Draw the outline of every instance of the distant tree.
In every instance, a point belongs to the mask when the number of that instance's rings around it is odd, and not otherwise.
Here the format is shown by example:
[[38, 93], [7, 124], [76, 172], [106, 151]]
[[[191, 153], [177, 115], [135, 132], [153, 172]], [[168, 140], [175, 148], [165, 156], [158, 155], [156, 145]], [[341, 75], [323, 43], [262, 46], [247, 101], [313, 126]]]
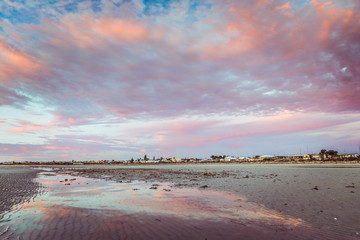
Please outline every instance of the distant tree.
[[337, 156], [338, 154], [338, 152], [334, 150], [329, 150], [325, 153], [328, 155], [333, 156]]
[[153, 156], [153, 160], [155, 161], [155, 156]]
[[134, 163], [134, 159], [132, 158], [131, 157], [130, 163]]
[[144, 158], [145, 162], [147, 159], [147, 155], [145, 153]]
[[327, 150], [326, 149], [322, 149], [319, 154], [322, 155], [326, 154]]

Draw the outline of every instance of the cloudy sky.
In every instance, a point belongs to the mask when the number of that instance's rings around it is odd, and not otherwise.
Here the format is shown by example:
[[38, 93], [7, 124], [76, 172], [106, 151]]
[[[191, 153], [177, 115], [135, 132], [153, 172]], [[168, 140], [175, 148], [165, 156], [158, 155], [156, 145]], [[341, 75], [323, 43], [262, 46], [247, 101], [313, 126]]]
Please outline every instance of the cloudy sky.
[[0, 161], [35, 160], [53, 160], [126, 159], [144, 156], [208, 157], [213, 154], [227, 154], [237, 156], [251, 156], [255, 154], [279, 154], [318, 153], [321, 148], [334, 149], [340, 152], [358, 152], [360, 141], [360, 2], [356, 0], [323, 1], [319, 0], [245, 0], [241, 1], [195, 0], [182, 1], [148, 0], [31, 0], [1, 0], [0, 5]]

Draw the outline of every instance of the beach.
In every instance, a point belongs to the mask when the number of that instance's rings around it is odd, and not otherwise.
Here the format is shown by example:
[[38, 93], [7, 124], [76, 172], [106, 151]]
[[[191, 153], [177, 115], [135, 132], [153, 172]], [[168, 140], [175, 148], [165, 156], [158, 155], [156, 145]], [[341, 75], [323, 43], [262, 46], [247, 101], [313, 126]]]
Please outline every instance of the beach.
[[37, 195], [40, 191], [40, 187], [39, 183], [33, 182], [40, 170], [35, 169], [24, 166], [1, 166], [0, 169], [0, 217], [5, 212], [11, 209], [13, 206], [29, 201]]
[[27, 191], [22, 198], [23, 191], [17, 190], [14, 194], [22, 199], [16, 206], [16, 211], [10, 209], [15, 205], [7, 204], [0, 227], [1, 232], [7, 231], [2, 235], [10, 239], [88, 239], [281, 239], [359, 239], [360, 225], [359, 165], [218, 165], [101, 166], [55, 166], [51, 169], [13, 168], [2, 169], [2, 180], [8, 174], [13, 173], [12, 177], [7, 176], [8, 182], [14, 182], [16, 174], [20, 174], [29, 181], [23, 186]]
[[118, 168], [74, 168], [74, 172], [80, 175], [122, 182], [138, 180], [152, 182], [172, 182], [174, 187], [189, 187], [221, 191], [244, 196], [250, 201], [258, 203], [287, 215], [302, 219], [319, 228], [328, 228], [341, 233], [352, 235], [358, 235], [360, 231], [360, 165], [327, 165], [279, 165], [275, 164], [259, 165], [235, 165], [176, 165], [124, 167]]

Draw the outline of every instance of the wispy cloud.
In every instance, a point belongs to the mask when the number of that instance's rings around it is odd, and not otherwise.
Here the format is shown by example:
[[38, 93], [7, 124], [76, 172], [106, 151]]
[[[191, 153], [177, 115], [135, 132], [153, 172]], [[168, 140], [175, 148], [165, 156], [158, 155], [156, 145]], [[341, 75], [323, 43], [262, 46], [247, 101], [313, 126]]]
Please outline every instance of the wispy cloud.
[[[66, 1], [46, 2], [35, 1], [21, 2], [3, 1], [0, 5], [0, 103], [1, 117], [10, 118], [1, 112], [2, 106], [23, 109], [25, 115], [16, 117], [22, 121], [7, 120], [2, 132], [6, 135], [30, 135], [54, 137], [60, 132], [88, 131], [91, 136], [93, 129], [100, 136], [99, 129], [108, 124], [127, 133], [130, 139], [138, 138], [147, 140], [135, 146], [129, 143], [118, 151], [128, 151], [127, 156], [145, 149], [149, 152], [191, 151], [211, 145], [220, 151], [224, 150], [223, 141], [230, 141], [229, 146], [241, 146], [246, 149], [245, 136], [259, 137], [314, 131], [341, 124], [343, 120], [341, 115], [360, 114], [360, 70], [359, 66], [360, 56], [360, 4], [356, 1], [286, 1], [258, 0], [254, 1], [201, 1], [197, 2], [175, 1], [159, 4], [136, 1], [100, 1], [96, 4], [88, 1], [76, 1], [70, 4]], [[48, 120], [40, 124], [26, 119], [27, 109], [35, 103], [46, 111]], [[97, 152], [117, 151], [112, 142], [103, 143]], [[151, 122], [163, 123], [161, 130], [147, 129]], [[277, 124], [270, 116], [279, 116], [287, 119]], [[146, 130], [136, 134], [129, 131], [133, 126]], [[254, 123], [241, 123], [249, 116], [253, 117]], [[228, 122], [223, 126], [217, 122], [225, 116]], [[285, 117], [288, 112], [294, 113], [289, 120]], [[108, 132], [108, 139], [117, 137]], [[192, 117], [207, 121], [193, 121]], [[333, 140], [324, 138], [324, 144]]]

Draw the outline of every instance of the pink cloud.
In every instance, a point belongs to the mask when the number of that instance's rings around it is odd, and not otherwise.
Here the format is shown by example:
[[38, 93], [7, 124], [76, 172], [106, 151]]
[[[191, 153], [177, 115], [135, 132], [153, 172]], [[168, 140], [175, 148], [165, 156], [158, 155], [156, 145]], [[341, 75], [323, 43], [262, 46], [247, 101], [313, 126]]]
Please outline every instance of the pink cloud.
[[[58, 113], [77, 120], [79, 124], [92, 113], [90, 109], [98, 108], [99, 114], [114, 114], [127, 119], [140, 116], [173, 115], [194, 112], [202, 113], [229, 112], [243, 110], [265, 111], [272, 108], [285, 109], [301, 109], [335, 111], [358, 107], [355, 100], [358, 90], [351, 81], [343, 82], [336, 80], [330, 85], [322, 85], [329, 82], [326, 76], [330, 74], [339, 79], [344, 78], [349, 79], [357, 77], [359, 70], [354, 64], [356, 56], [347, 51], [331, 47], [341, 43], [329, 41], [330, 34], [336, 32], [343, 36], [339, 41], [349, 45], [354, 43], [349, 37], [355, 32], [359, 15], [354, 11], [329, 4], [324, 7], [316, 1], [300, 10], [292, 9], [292, 16], [280, 11], [273, 11], [279, 8], [288, 8], [290, 3], [275, 4], [271, 1], [259, 1], [255, 4], [247, 2], [234, 2], [226, 10], [229, 15], [223, 15], [221, 10], [208, 13], [210, 17], [221, 21], [206, 21], [199, 27], [195, 24], [191, 26], [193, 30], [186, 35], [181, 31], [174, 31], [164, 23], [150, 24], [142, 19], [131, 16], [121, 17], [96, 16], [89, 14], [66, 15], [58, 21], [44, 19], [40, 25], [29, 25], [22, 38], [38, 33], [46, 34], [48, 38], [35, 43], [44, 49], [36, 53], [30, 49], [21, 49], [22, 56], [33, 56], [39, 62], [47, 64], [46, 68], [54, 71], [47, 71], [55, 81], [45, 81], [50, 75], [30, 79], [28, 90], [47, 98], [52, 98]], [[335, 96], [338, 90], [348, 93], [351, 98], [339, 96], [332, 106], [320, 100], [329, 95]], [[319, 60], [322, 52], [332, 52], [335, 54], [327, 60]], [[65, 102], [78, 104], [77, 111], [65, 106]], [[21, 57], [19, 62], [29, 62], [29, 58]], [[276, 90], [278, 94], [270, 95], [262, 94]], [[218, 2], [213, 8], [224, 9]], [[70, 81], [69, 74], [77, 81]], [[307, 18], [302, 15], [304, 11], [308, 13]], [[251, 86], [246, 86], [245, 82], [252, 82]], [[339, 70], [348, 67], [344, 73]], [[232, 79], [228, 79], [227, 74], [232, 75]], [[58, 89], [57, 83], [64, 87]]]
[[22, 121], [18, 121], [17, 126], [9, 129], [8, 132], [13, 133], [21, 134], [25, 133], [29, 133], [43, 130], [48, 129], [55, 126], [55, 122], [53, 122], [53, 121], [48, 124], [44, 125], [40, 124], [36, 124], [32, 122], [24, 120], [20, 120]]
[[[246, 145], [246, 139], [257, 137], [262, 138], [270, 136], [280, 136], [292, 134], [303, 134], [307, 132], [319, 131], [323, 129], [339, 126], [345, 123], [354, 121], [351, 119], [342, 118], [338, 119], [327, 119], [318, 114], [310, 113], [312, 114], [286, 112], [277, 114], [273, 116], [268, 116], [260, 117], [255, 120], [238, 124], [225, 121], [223, 122], [210, 122], [176, 123], [169, 123], [165, 126], [161, 124], [157, 125], [151, 125], [146, 128], [136, 130], [136, 134], [141, 135], [150, 132], [154, 133], [157, 140], [157, 148], [160, 150], [168, 150], [182, 148], [189, 148], [191, 149], [204, 147], [212, 144], [216, 145], [223, 141], [232, 140], [232, 148], [239, 148]], [[130, 129], [130, 132], [135, 131]], [[235, 143], [239, 141], [242, 143]]]
[[[254, 1], [210, 1], [211, 8], [197, 8], [189, 11], [187, 7], [172, 5], [160, 15], [144, 14], [130, 3], [124, 3], [126, 8], [120, 7], [115, 11], [111, 3], [105, 4], [102, 12], [82, 11], [52, 16], [42, 15], [38, 22], [25, 24], [6, 21], [0, 23], [4, 33], [0, 37], [0, 107], [5, 105], [25, 111], [35, 105], [54, 116], [54, 122], [47, 124], [31, 122], [21, 116], [22, 122], [4, 122], [5, 134], [33, 133], [59, 138], [59, 142], [50, 142], [39, 148], [33, 147], [36, 153], [58, 151], [58, 156], [74, 149], [79, 155], [95, 156], [99, 152], [129, 149], [137, 153], [144, 148], [149, 153], [156, 149], [203, 148], [230, 141], [229, 146], [246, 145], [243, 139], [302, 133], [331, 127], [340, 123], [328, 119], [340, 119], [343, 114], [360, 112], [360, 88], [358, 82], [360, 71], [359, 4], [355, 1], [312, 1], [302, 6], [291, 1], [258, 0]], [[138, 124], [136, 128], [125, 137], [117, 139], [100, 138], [106, 143], [91, 151], [80, 137], [75, 141], [63, 136], [59, 137], [59, 132], [76, 131], [76, 127], [89, 127], [93, 125], [118, 124], [119, 128], [128, 123]], [[233, 123], [239, 116], [259, 116], [253, 123]], [[295, 115], [280, 114], [276, 117], [264, 117], [287, 111], [304, 114]], [[153, 126], [147, 121], [163, 122], [164, 126]], [[230, 117], [232, 121], [221, 123], [221, 117]], [[92, 143], [97, 143], [96, 136], [89, 136]], [[312, 117], [322, 113], [327, 117]]]

